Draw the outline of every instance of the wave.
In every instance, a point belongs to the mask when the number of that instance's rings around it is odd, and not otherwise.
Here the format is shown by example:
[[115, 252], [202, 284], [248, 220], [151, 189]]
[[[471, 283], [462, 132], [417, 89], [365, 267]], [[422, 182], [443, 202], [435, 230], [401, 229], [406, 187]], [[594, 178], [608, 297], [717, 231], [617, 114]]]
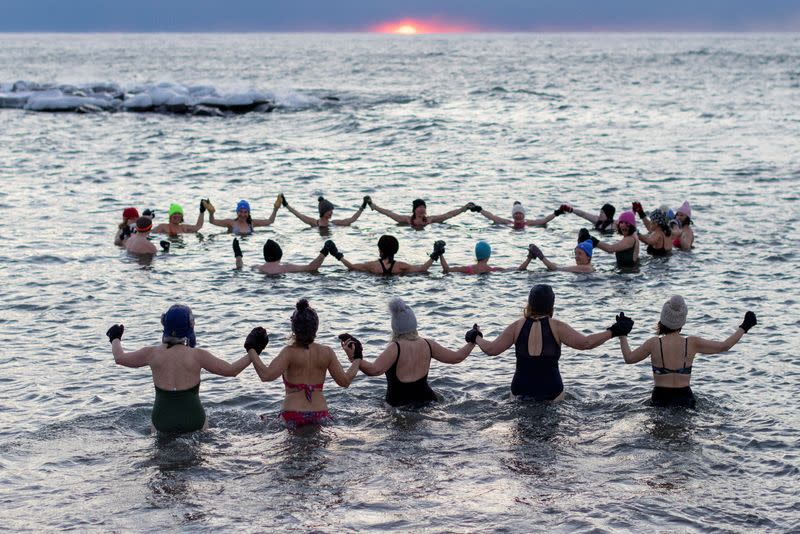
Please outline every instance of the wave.
[[338, 102], [338, 98], [333, 96], [317, 96], [288, 91], [278, 93], [255, 91], [235, 93], [221, 93], [212, 86], [186, 86], [174, 83], [159, 83], [138, 85], [126, 87], [113, 83], [94, 83], [74, 85], [19, 81], [11, 83], [0, 83], [0, 108], [13, 108], [41, 112], [76, 112], [80, 113], [113, 112], [163, 113], [202, 116], [222, 116], [257, 112], [266, 113], [280, 108], [291, 109], [303, 109]]

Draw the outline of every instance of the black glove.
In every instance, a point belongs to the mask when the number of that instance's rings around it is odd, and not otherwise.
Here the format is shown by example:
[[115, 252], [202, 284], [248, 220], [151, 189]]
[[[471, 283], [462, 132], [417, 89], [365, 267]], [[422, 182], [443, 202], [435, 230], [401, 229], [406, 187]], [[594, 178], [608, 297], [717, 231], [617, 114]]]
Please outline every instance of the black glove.
[[106, 334], [109, 338], [109, 342], [113, 342], [114, 339], [121, 339], [124, 331], [124, 325], [120, 324], [115, 324], [107, 330]]
[[133, 232], [130, 226], [129, 225], [125, 225], [122, 229], [121, 234], [121, 239], [124, 240], [131, 236]]
[[482, 207], [481, 206], [470, 203], [471, 204], [472, 204], [468, 209], [473, 212], [478, 212], [478, 213], [482, 211]]
[[320, 250], [320, 253], [327, 256], [328, 252], [329, 253], [338, 260], [340, 260], [343, 258], [344, 254], [338, 251], [336, 244], [331, 240], [327, 240], [324, 244], [323, 249]]
[[201, 199], [200, 202], [199, 209], [200, 213], [204, 213], [206, 210], [205, 204], [206, 200], [207, 199]]
[[430, 254], [430, 258], [435, 261], [439, 260], [439, 259], [445, 252], [445, 247], [446, 243], [442, 240], [437, 240], [434, 244], [433, 248], [433, 252]]
[[246, 338], [244, 345], [244, 348], [249, 351], [251, 349], [255, 350], [256, 353], [260, 355], [269, 343], [269, 337], [266, 330], [262, 327], [257, 327], [252, 329]]
[[473, 202], [469, 202], [464, 206], [465, 210], [474, 211], [474, 209], [476, 206]]
[[283, 193], [281, 193], [280, 196], [283, 208], [284, 207], [289, 207], [289, 205]]
[[528, 251], [528, 257], [531, 258], [543, 259], [543, 254], [539, 247], [537, 245], [533, 244], [529, 244]]
[[739, 327], [746, 333], [748, 333], [750, 328], [757, 325], [757, 319], [755, 314], [751, 311], [747, 311], [745, 315], [742, 323]]
[[595, 237], [590, 235], [589, 230], [585, 228], [583, 228], [579, 231], [577, 243], [581, 243], [587, 240], [591, 240], [594, 248], [596, 247], [600, 240]]
[[612, 337], [623, 336], [627, 336], [630, 332], [634, 324], [633, 320], [625, 316], [622, 311], [620, 314], [616, 316], [616, 320], [614, 324], [610, 326], [607, 330], [610, 330], [612, 334]]
[[482, 333], [479, 328], [477, 324], [474, 324], [472, 328], [466, 332], [465, 337], [466, 342], [469, 343], [475, 344], [478, 336], [483, 337]]
[[143, 211], [142, 216], [150, 218], [152, 220], [156, 219], [155, 218], [155, 214], [154, 210], [148, 209], [147, 209]]
[[347, 345], [353, 344], [354, 348], [353, 359], [363, 359], [363, 347], [360, 341], [356, 338], [348, 333], [346, 333], [338, 336], [340, 340]]
[[560, 208], [553, 211], [555, 217], [556, 215], [556, 217], [564, 214], [564, 211]]
[[165, 252], [169, 252], [171, 244], [170, 242], [165, 240], [161, 240], [160, 242], [160, 246], [161, 246], [163, 251]]
[[243, 255], [238, 238], [234, 238], [232, 245], [234, 253], [235, 258], [239, 258], [243, 257]]
[[371, 197], [368, 195], [363, 197], [362, 205], [361, 206], [361, 210], [363, 210], [369, 205], [372, 210], [371, 203]]
[[643, 220], [646, 216], [645, 212], [641, 203], [637, 201], [636, 201], [632, 203], [632, 210]]

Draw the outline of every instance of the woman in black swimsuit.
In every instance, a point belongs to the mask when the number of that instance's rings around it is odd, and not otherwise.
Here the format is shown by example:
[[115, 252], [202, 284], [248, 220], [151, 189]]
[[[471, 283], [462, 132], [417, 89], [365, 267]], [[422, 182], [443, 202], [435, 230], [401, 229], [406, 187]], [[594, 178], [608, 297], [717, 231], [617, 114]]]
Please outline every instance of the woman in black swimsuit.
[[399, 241], [392, 235], [382, 235], [378, 241], [379, 259], [362, 263], [353, 263], [343, 258], [344, 254], [339, 252], [335, 244], [329, 240], [330, 252], [335, 258], [339, 260], [351, 271], [358, 271], [381, 275], [391, 275], [409, 273], [427, 272], [433, 263], [440, 260], [445, 251], [445, 241], [436, 241], [428, 260], [424, 264], [414, 265], [400, 261], [396, 261], [394, 258], [399, 249]]
[[459, 363], [467, 357], [474, 347], [476, 343], [467, 343], [456, 352], [443, 347], [433, 340], [420, 337], [417, 331], [417, 321], [413, 311], [401, 298], [396, 298], [389, 302], [389, 307], [392, 317], [392, 341], [373, 362], [363, 360], [361, 343], [355, 338], [346, 333], [341, 336], [342, 346], [350, 359], [360, 359], [360, 371], [369, 376], [376, 376], [385, 373], [387, 382], [386, 401], [392, 407], [421, 404], [439, 399], [428, 384], [427, 379], [431, 361], [433, 359], [449, 364]]
[[639, 240], [647, 245], [647, 253], [653, 256], [665, 256], [670, 254], [674, 245], [670, 238], [671, 232], [666, 214], [659, 209], [651, 211], [649, 218], [650, 220], [650, 233], [646, 235], [638, 234]]
[[657, 336], [649, 339], [637, 349], [631, 351], [626, 336], [620, 336], [620, 346], [625, 362], [629, 364], [640, 362], [650, 355], [653, 373], [654, 383], [651, 399], [653, 406], [680, 406], [694, 408], [695, 398], [689, 385], [694, 357], [697, 353], [714, 354], [727, 351], [734, 346], [751, 327], [757, 324], [756, 315], [751, 311], [747, 312], [742, 323], [736, 331], [723, 341], [713, 341], [694, 336], [681, 336], [680, 332], [686, 321], [688, 309], [683, 297], [676, 295], [664, 303], [657, 329]]

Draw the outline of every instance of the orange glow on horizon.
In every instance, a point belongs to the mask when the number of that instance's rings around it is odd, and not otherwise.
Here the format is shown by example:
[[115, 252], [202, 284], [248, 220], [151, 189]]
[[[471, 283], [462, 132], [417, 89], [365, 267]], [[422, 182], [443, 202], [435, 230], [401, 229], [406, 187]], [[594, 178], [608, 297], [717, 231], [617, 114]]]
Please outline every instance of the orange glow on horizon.
[[446, 23], [437, 21], [424, 21], [412, 19], [403, 19], [403, 20], [381, 23], [374, 26], [370, 29], [371, 32], [388, 34], [403, 35], [435, 34], [444, 33], [462, 33], [476, 31], [476, 28], [461, 24]]

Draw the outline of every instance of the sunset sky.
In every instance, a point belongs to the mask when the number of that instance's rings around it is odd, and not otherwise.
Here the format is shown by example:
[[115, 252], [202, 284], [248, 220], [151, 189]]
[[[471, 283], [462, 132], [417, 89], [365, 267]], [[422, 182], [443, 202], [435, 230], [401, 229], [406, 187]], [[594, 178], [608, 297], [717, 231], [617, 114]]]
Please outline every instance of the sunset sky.
[[291, 2], [262, 0], [138, 0], [124, 2], [102, 0], [0, 0], [0, 32], [23, 31], [232, 31], [296, 32], [301, 31], [361, 32], [378, 31], [403, 34], [472, 31], [502, 32], [523, 31], [800, 31], [800, 0], [672, 0], [668, 2], [637, 0], [409, 0], [394, 2], [375, 0], [295, 0]]

